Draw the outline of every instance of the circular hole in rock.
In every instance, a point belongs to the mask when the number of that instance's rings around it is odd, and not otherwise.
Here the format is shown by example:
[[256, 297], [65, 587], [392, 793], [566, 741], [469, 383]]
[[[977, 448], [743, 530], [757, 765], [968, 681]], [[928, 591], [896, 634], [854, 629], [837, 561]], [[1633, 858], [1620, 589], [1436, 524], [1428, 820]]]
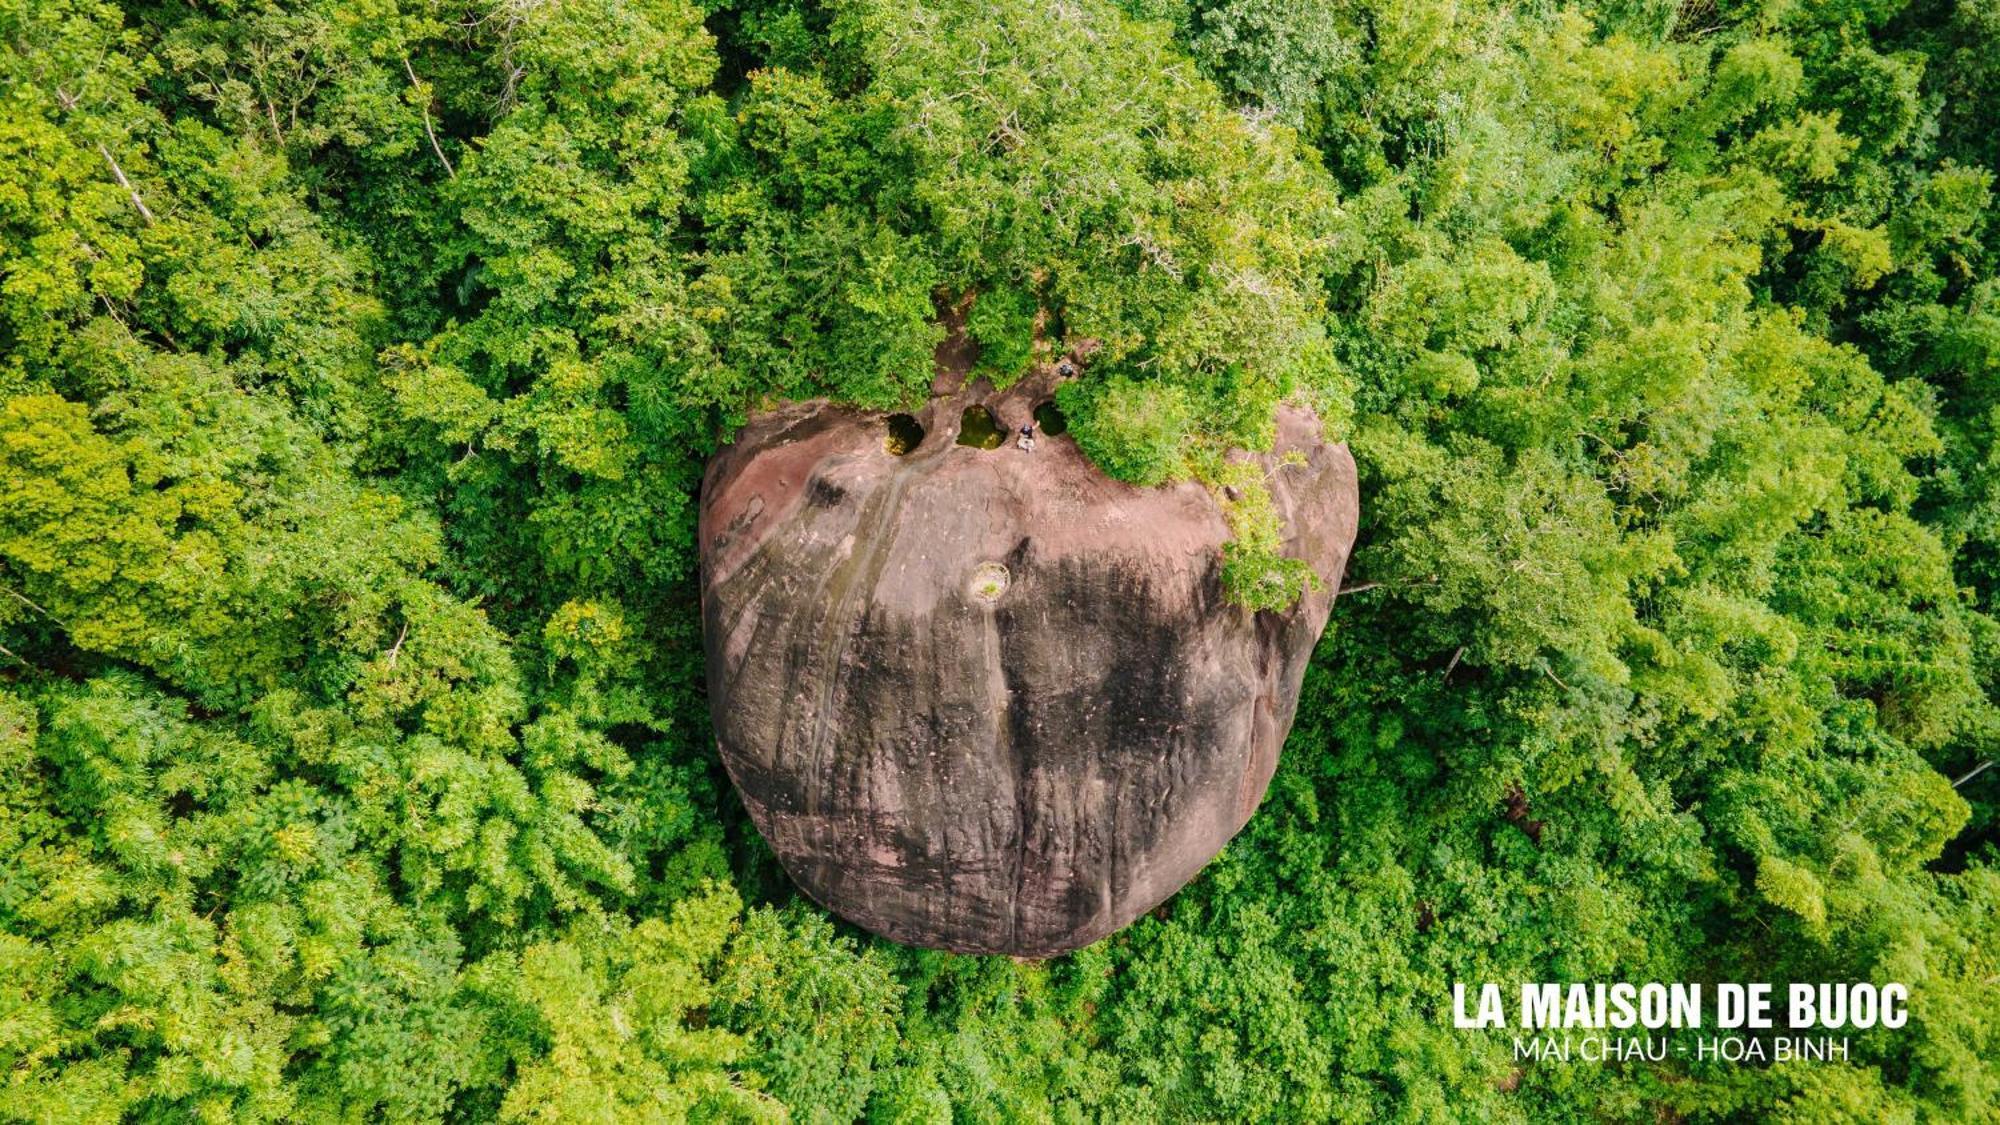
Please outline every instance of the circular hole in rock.
[[1034, 416], [1038, 428], [1045, 436], [1054, 437], [1063, 435], [1067, 429], [1067, 420], [1054, 400], [1042, 402], [1034, 409]]
[[965, 409], [962, 416], [960, 429], [956, 444], [987, 450], [998, 449], [1003, 442], [1004, 436], [991, 413], [983, 405], [974, 405]]
[[906, 413], [897, 413], [889, 416], [887, 420], [888, 433], [885, 439], [885, 446], [888, 452], [897, 456], [904, 456], [916, 449], [921, 443], [925, 435], [924, 427], [911, 415]]
[[968, 591], [974, 599], [990, 604], [998, 601], [1010, 584], [1011, 576], [1006, 567], [998, 562], [985, 562], [976, 567], [968, 584]]

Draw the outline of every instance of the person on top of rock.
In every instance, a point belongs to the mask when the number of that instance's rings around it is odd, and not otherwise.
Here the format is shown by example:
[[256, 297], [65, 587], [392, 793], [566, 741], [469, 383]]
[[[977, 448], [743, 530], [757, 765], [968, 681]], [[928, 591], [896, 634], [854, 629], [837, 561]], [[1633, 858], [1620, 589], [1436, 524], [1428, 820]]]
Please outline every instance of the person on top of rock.
[[1036, 443], [1033, 422], [1021, 426], [1017, 443], [1024, 452], [1033, 453]]

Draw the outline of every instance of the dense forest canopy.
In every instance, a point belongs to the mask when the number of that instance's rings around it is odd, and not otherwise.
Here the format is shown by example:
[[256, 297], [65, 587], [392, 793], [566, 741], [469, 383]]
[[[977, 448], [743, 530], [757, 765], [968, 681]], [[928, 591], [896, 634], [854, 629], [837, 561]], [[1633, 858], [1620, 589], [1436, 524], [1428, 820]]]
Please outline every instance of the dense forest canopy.
[[[1513, 4], [1473, 0], [1085, 0], [985, 5], [966, 0], [0, 1], [0, 1118], [35, 1120], [773, 1119], [2000, 1120], [2000, 768], [1967, 776], [2000, 753], [2000, 216], [2000, 7], [1991, 0]], [[1276, 403], [1312, 403], [1361, 464], [1363, 535], [1269, 799], [1203, 879], [1126, 932], [1072, 956], [1034, 964], [901, 949], [836, 923], [789, 888], [728, 791], [707, 732], [693, 566], [695, 495], [704, 458], [761, 404], [814, 394], [888, 410], [926, 392], [942, 303], [966, 296], [985, 374], [1002, 384], [1069, 341], [1096, 347], [1062, 400], [1085, 451], [1125, 480], [1228, 479], [1223, 449], [1266, 441]], [[1908, 981], [1910, 1026], [1856, 1036], [1846, 1063], [1520, 1066], [1503, 1038], [1450, 1027], [1452, 981]], [[1231, 566], [1297, 587], [1252, 496]]]

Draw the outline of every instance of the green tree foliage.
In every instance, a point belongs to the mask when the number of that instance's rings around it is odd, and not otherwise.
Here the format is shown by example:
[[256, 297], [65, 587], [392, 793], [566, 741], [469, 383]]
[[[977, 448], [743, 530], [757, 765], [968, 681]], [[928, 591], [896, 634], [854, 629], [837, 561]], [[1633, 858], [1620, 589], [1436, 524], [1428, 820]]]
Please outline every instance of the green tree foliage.
[[[1191, 0], [984, 5], [964, 0], [626, 0], [442, 7], [423, 0], [255, 0], [227, 5], [0, 0], [0, 1118], [30, 1120], [1322, 1120], [1993, 1120], [2000, 1097], [2000, 767], [1966, 777], [2000, 752], [1999, 221], [2000, 16], [1983, 3], [1537, 5]], [[996, 384], [1070, 349], [1088, 358], [1058, 395], [1079, 444], [1108, 473], [1143, 484], [1198, 478], [1227, 499], [1229, 592], [1248, 609], [1283, 607], [1305, 590], [1260, 473], [1228, 451], [1268, 445], [1276, 405], [1305, 402], [1351, 443], [1363, 476], [1363, 536], [1266, 808], [1195, 886], [1112, 940], [1041, 965], [898, 949], [800, 902], [747, 826], [709, 747], [692, 560], [701, 462], [756, 407], [811, 394], [887, 409], [925, 394], [945, 307], [959, 307]], [[1448, 1026], [1454, 980], [1906, 980], [1911, 1026], [1855, 1036], [1849, 1061], [1745, 1068], [1686, 1059], [1573, 1069], [1516, 1064], [1502, 1039]]]

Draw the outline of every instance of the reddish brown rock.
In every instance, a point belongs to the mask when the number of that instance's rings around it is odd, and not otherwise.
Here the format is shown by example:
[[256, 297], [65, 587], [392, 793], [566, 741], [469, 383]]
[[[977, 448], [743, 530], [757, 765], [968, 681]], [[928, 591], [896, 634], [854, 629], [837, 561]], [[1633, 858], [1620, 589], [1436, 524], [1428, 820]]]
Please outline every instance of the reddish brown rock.
[[[1300, 450], [1307, 462], [1273, 474], [1273, 495], [1288, 524], [1286, 553], [1309, 561], [1325, 586], [1286, 614], [1250, 614], [1222, 600], [1218, 552], [1227, 532], [1215, 500], [1197, 483], [1143, 490], [1104, 477], [1066, 437], [1045, 437], [1027, 454], [1010, 439], [1049, 390], [1046, 374], [996, 395], [982, 384], [936, 397], [918, 416], [926, 436], [909, 454], [889, 451], [887, 416], [807, 401], [759, 415], [708, 466], [700, 528], [711, 705], [722, 757], [754, 821], [789, 873], [816, 901], [894, 941], [966, 951], [1041, 957], [1082, 946], [1120, 928], [1185, 885], [1245, 823], [1263, 796], [1293, 715], [1303, 670], [1324, 625], [1356, 531], [1355, 469], [1345, 446], [1326, 443], [1313, 416], [1289, 408], [1280, 415], [1277, 451]], [[1011, 437], [992, 451], [954, 444], [963, 408], [986, 404]]]

